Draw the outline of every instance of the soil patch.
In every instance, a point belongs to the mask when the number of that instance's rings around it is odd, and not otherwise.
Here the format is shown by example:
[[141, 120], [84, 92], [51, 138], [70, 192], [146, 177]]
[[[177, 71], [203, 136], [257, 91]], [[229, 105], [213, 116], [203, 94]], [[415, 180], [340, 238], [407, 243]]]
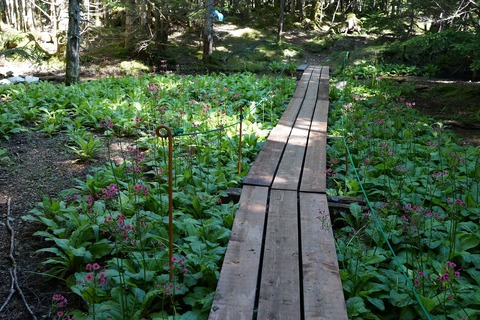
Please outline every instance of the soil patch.
[[[15, 246], [14, 257], [16, 261], [18, 282], [30, 307], [37, 317], [42, 318], [49, 314], [53, 293], [62, 293], [70, 299], [70, 304], [74, 303], [75, 297], [70, 293], [62, 292], [66, 290], [60, 281], [48, 281], [41, 275], [45, 270], [40, 263], [45, 260], [45, 254], [34, 253], [38, 249], [48, 246], [40, 237], [36, 237], [32, 234], [44, 228], [42, 225], [24, 221], [20, 218], [29, 213], [44, 196], [56, 198], [61, 191], [75, 186], [75, 179], [84, 180], [91, 167], [100, 165], [107, 160], [107, 152], [102, 153], [94, 162], [86, 163], [78, 162], [74, 154], [68, 151], [66, 144], [68, 139], [65, 135], [46, 136], [42, 133], [33, 131], [21, 133], [14, 135], [8, 140], [0, 140], [0, 150], [7, 149], [7, 153], [0, 157], [0, 226], [2, 230], [0, 234], [0, 258], [3, 262], [0, 266], [0, 279], [2, 279], [0, 289], [0, 305], [2, 305], [9, 295], [10, 281], [9, 269], [11, 265], [9, 258], [11, 236], [5, 224], [9, 212], [11, 226], [14, 230]], [[33, 319], [17, 292], [13, 297], [0, 316], [1, 319]], [[112, 144], [113, 160], [120, 162], [123, 158], [121, 152], [132, 144], [132, 139], [115, 139]], [[6, 204], [10, 198], [10, 213]]]
[[[48, 307], [51, 303], [52, 294], [62, 289], [57, 285], [48, 282], [39, 274], [43, 271], [40, 263], [44, 257], [34, 252], [45, 245], [40, 238], [32, 236], [35, 231], [40, 230], [41, 226], [22, 221], [21, 216], [26, 215], [43, 196], [56, 197], [59, 192], [72, 186], [75, 178], [83, 178], [88, 170], [88, 165], [76, 163], [73, 155], [67, 152], [65, 146], [66, 138], [62, 136], [46, 137], [42, 134], [37, 132], [27, 132], [14, 135], [9, 140], [0, 140], [0, 149], [7, 149], [8, 153], [4, 155], [0, 169], [0, 219], [4, 223], [7, 215], [7, 202], [10, 197], [11, 204], [10, 210], [10, 223], [15, 232], [15, 250], [14, 255], [17, 265], [17, 271], [18, 283], [22, 289], [31, 308], [38, 316], [48, 314]], [[7, 296], [10, 280], [9, 270], [10, 262], [8, 258], [10, 243], [10, 234], [4, 229], [0, 234], [0, 255], [3, 262], [0, 267], [0, 276], [2, 283], [0, 290], [0, 300], [3, 304]], [[20, 297], [17, 293], [3, 312], [2, 319], [32, 319], [23, 304]]]

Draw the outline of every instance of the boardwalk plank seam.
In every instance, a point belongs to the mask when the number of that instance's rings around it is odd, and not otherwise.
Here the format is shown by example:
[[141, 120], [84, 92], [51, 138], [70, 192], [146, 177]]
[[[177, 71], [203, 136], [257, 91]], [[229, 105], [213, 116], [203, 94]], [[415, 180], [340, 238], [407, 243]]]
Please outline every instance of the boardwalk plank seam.
[[244, 185], [230, 240], [227, 249], [209, 319], [228, 320], [300, 319], [345, 320], [347, 316], [326, 195], [326, 153], [329, 82], [329, 67], [307, 66], [289, 103], [277, 126], [273, 129], [244, 181]]

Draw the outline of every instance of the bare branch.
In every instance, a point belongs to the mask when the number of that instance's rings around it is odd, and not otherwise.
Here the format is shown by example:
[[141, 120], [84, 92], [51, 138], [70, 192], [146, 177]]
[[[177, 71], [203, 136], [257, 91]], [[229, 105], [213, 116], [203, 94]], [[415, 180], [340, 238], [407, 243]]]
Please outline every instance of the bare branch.
[[8, 296], [3, 304], [0, 308], [0, 314], [4, 309], [9, 303], [15, 292], [15, 280], [13, 274], [12, 268], [9, 268], [9, 272], [11, 280], [11, 284]]
[[37, 319], [35, 315], [29, 306], [26, 298], [22, 290], [19, 285], [17, 275], [16, 273], [17, 269], [16, 261], [14, 257], [15, 241], [15, 235], [13, 227], [10, 223], [11, 203], [11, 198], [8, 198], [7, 204], [7, 208], [6, 225], [8, 230], [10, 234], [10, 243], [9, 258], [11, 266], [10, 265], [9, 271], [11, 279], [11, 285], [8, 297], [0, 309], [0, 313], [8, 305], [15, 292], [17, 291], [21, 297], [24, 304], [26, 308], [34, 320]]

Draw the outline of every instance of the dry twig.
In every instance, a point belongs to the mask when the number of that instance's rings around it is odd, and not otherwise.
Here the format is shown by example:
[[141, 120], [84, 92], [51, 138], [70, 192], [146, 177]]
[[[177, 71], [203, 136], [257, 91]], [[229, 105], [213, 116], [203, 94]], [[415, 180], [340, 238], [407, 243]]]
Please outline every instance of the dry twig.
[[17, 270], [16, 261], [14, 257], [15, 240], [14, 235], [15, 235], [14, 230], [9, 221], [11, 210], [10, 204], [12, 199], [8, 198], [7, 204], [7, 208], [6, 225], [8, 230], [10, 234], [10, 249], [9, 254], [10, 264], [9, 272], [11, 280], [11, 284], [9, 293], [4, 303], [0, 308], [0, 314], [11, 300], [15, 292], [18, 292], [26, 308], [32, 317], [33, 319], [37, 319], [35, 315], [29, 306], [25, 296], [22, 290], [19, 285], [17, 276], [16, 272]]

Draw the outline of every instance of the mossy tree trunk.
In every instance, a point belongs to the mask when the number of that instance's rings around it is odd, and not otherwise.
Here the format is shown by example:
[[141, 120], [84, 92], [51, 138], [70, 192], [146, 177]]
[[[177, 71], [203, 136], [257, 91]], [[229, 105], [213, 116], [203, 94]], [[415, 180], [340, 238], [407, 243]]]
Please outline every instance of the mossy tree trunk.
[[66, 83], [71, 84], [75, 83], [79, 81], [80, 67], [80, 57], [79, 53], [80, 43], [80, 0], [69, 0], [69, 6], [68, 10], [69, 16], [69, 22], [67, 36], [66, 68]]

